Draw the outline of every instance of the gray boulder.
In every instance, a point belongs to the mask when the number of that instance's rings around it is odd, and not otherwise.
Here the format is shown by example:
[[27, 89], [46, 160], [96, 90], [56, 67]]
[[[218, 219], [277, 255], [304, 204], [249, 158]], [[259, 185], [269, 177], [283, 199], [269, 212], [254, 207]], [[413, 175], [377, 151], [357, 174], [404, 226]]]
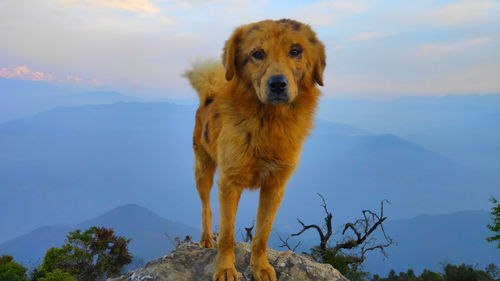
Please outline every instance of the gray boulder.
[[[190, 242], [182, 244], [169, 254], [148, 263], [143, 267], [116, 278], [111, 278], [107, 281], [207, 281], [212, 280], [212, 276], [214, 272], [217, 252], [217, 249], [211, 249], [201, 248], [198, 243]], [[268, 248], [267, 255], [270, 263], [275, 269], [279, 281], [344, 281], [348, 281], [338, 270], [334, 269], [331, 265], [318, 263], [306, 256], [297, 254], [291, 251], [278, 251]], [[236, 268], [240, 274], [240, 281], [249, 281], [253, 280], [250, 264], [251, 247], [249, 243], [238, 242], [235, 247]]]

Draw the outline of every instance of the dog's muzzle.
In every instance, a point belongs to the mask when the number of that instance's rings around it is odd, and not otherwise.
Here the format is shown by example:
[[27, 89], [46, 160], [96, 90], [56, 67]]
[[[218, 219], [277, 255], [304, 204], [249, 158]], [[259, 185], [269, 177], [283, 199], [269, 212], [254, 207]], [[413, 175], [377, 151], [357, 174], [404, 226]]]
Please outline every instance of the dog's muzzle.
[[270, 77], [267, 83], [268, 85], [268, 90], [267, 101], [272, 104], [278, 104], [287, 102], [289, 99], [287, 88], [288, 84], [288, 82], [285, 76], [281, 75], [276, 75], [271, 77]]

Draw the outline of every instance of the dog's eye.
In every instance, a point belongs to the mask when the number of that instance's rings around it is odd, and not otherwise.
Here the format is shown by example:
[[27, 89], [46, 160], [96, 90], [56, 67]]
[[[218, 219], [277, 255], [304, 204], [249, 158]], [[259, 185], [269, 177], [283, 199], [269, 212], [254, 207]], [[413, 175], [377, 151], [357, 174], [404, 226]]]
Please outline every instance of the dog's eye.
[[289, 56], [293, 58], [298, 57], [302, 52], [302, 50], [298, 48], [293, 48], [295, 49], [291, 49], [289, 53]]
[[259, 50], [260, 51], [256, 51], [252, 53], [252, 57], [253, 57], [258, 60], [263, 60], [265, 56], [265, 53], [263, 51]]
[[301, 45], [297, 43], [298, 44], [292, 44], [289, 52], [289, 56], [292, 58], [296, 58], [300, 56], [302, 54], [303, 50], [302, 46]]

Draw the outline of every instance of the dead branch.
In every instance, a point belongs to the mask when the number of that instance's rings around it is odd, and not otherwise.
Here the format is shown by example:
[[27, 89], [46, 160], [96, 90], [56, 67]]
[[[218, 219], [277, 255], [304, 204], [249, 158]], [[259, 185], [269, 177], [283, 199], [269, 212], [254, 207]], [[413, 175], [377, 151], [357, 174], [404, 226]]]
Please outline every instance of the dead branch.
[[174, 248], [178, 246], [178, 243], [175, 242], [177, 241], [175, 241], [169, 236], [167, 232], [164, 232], [164, 234], [169, 240], [173, 246]]
[[[370, 210], [362, 210], [363, 218], [357, 220], [353, 223], [347, 223], [342, 232], [343, 236], [349, 230], [351, 230], [355, 236], [355, 238], [349, 237], [345, 242], [337, 244], [333, 249], [337, 252], [343, 249], [352, 249], [360, 246], [361, 250], [359, 256], [354, 259], [353, 266], [357, 267], [359, 265], [364, 262], [365, 258], [367, 252], [376, 250], [378, 249], [384, 256], [387, 256], [385, 249], [395, 243], [394, 242], [391, 237], [388, 236], [383, 226], [383, 222], [388, 218], [384, 216], [384, 202], [391, 203], [385, 199], [381, 201], [380, 214], [378, 214]], [[372, 238], [368, 240], [369, 236], [379, 227], [385, 237], [385, 244], [376, 244], [376, 239]]]
[[292, 251], [294, 252], [301, 243], [301, 241], [300, 241], [293, 247], [290, 246], [288, 242], [291, 237], [290, 236], [285, 239], [283, 239], [278, 233], [278, 237], [282, 243], [283, 244], [278, 247], [282, 248], [286, 247], [287, 249]]
[[[253, 238], [252, 231], [254, 227], [255, 221], [253, 221], [252, 224], [252, 226], [247, 228], [248, 227], [244, 227], [246, 233], [244, 238], [244, 242], [251, 242]], [[242, 235], [243, 237], [243, 234]]]
[[[395, 243], [387, 234], [383, 226], [383, 222], [388, 218], [384, 216], [384, 203], [391, 203], [385, 199], [381, 201], [379, 214], [370, 210], [362, 210], [362, 218], [356, 220], [345, 224], [342, 233], [343, 236], [349, 231], [352, 233], [344, 241], [335, 245], [330, 251], [337, 253], [343, 250], [351, 250], [359, 247], [361, 252], [357, 255], [350, 255], [351, 263], [354, 268], [363, 263], [367, 252], [376, 250], [380, 250], [385, 257], [386, 255], [385, 249]], [[320, 194], [317, 195], [321, 198], [323, 209], [326, 215], [324, 219], [326, 227], [322, 228], [315, 224], [306, 225], [298, 218], [298, 223], [302, 226], [302, 230], [297, 233], [290, 235], [297, 237], [309, 229], [316, 229], [320, 238], [320, 244], [318, 250], [320, 257], [325, 261], [327, 250], [327, 243], [332, 233], [332, 213], [328, 211], [324, 197]], [[382, 232], [385, 239], [385, 244], [379, 244], [375, 238], [369, 238], [378, 227]], [[281, 247], [291, 248], [288, 243], [288, 239], [283, 239], [279, 237], [282, 243]]]
[[324, 233], [322, 228], [314, 224], [310, 225], [306, 225], [297, 217], [298, 222], [302, 225], [303, 229], [299, 232], [291, 235], [292, 236], [299, 236], [307, 230], [312, 228], [316, 229], [320, 237], [320, 254], [324, 259], [326, 256], [326, 251], [327, 243], [333, 233], [332, 228], [332, 213], [328, 211], [324, 197], [320, 193], [316, 194], [321, 198], [323, 204], [321, 205], [326, 213], [325, 221], [326, 233]]

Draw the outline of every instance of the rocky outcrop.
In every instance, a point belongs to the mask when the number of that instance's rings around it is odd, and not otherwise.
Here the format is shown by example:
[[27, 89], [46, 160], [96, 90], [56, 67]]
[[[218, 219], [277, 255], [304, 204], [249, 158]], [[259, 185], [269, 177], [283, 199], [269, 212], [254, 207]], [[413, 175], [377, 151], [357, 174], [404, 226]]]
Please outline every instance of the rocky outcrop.
[[[215, 267], [217, 249], [211, 249], [201, 248], [198, 243], [188, 242], [180, 245], [170, 254], [150, 262], [143, 267], [116, 278], [108, 279], [108, 281], [211, 281]], [[338, 271], [330, 265], [318, 263], [314, 261], [309, 257], [297, 254], [291, 251], [280, 252], [272, 249], [267, 249], [267, 255], [270, 263], [275, 269], [279, 281], [338, 281], [348, 280]], [[247, 243], [236, 243], [235, 250], [236, 268], [240, 274], [240, 281], [249, 281], [253, 280], [250, 263], [251, 246]]]

